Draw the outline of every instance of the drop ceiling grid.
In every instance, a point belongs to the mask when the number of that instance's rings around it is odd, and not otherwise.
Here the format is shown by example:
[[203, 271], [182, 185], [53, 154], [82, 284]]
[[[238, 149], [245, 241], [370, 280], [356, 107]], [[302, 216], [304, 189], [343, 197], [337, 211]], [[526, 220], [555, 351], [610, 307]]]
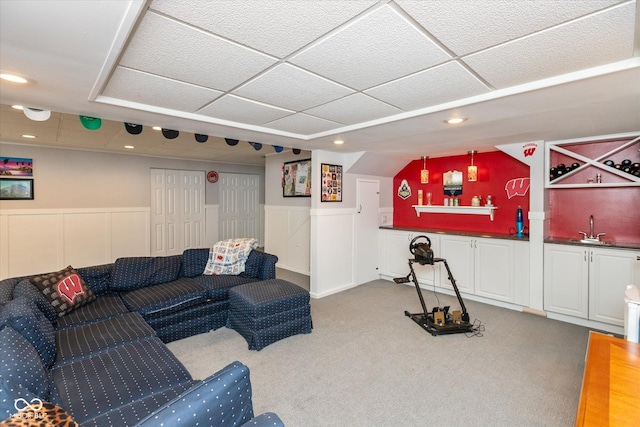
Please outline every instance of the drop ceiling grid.
[[155, 0], [149, 8], [171, 16], [221, 36], [266, 53], [282, 58], [287, 56], [356, 16], [377, 3], [377, 0], [360, 0], [320, 2], [282, 0], [256, 1], [228, 1], [190, 0], [187, 4], [173, 0]]
[[280, 64], [252, 81], [234, 90], [234, 94], [283, 108], [296, 111], [302, 111], [347, 95], [355, 91], [345, 87], [289, 64]]
[[364, 91], [368, 94], [404, 110], [413, 110], [441, 104], [489, 92], [489, 88], [455, 60], [435, 67], [389, 83]]
[[463, 58], [467, 64], [496, 88], [504, 88], [597, 66], [629, 58], [633, 55], [633, 40], [635, 20], [635, 3], [628, 3], [596, 14], [491, 48]]
[[[154, 110], [154, 106], [234, 122], [240, 127], [254, 125], [296, 133], [301, 136], [338, 129], [342, 125], [356, 125], [399, 113], [396, 108], [408, 111], [449, 103], [491, 91], [483, 81], [499, 89], [631, 57], [635, 8], [635, 1], [615, 0], [522, 2], [515, 8], [510, 0], [498, 0], [490, 2], [425, 2], [412, 0], [329, 2], [304, 2], [277, 0], [266, 2], [235, 2], [196, 0], [185, 2], [153, 0], [121, 59], [121, 64], [146, 72], [118, 67], [107, 85], [103, 95], [139, 103], [135, 108]], [[592, 33], [605, 33], [604, 39], [591, 40]], [[462, 56], [453, 58], [447, 52]], [[219, 90], [205, 89], [214, 86]]]
[[361, 90], [393, 80], [451, 59], [442, 49], [388, 6], [384, 6], [346, 27], [319, 43], [289, 59], [290, 62], [349, 87]]
[[122, 67], [118, 67], [113, 74], [103, 94], [105, 96], [137, 103], [151, 105], [180, 111], [193, 112], [197, 110], [203, 105], [207, 104], [220, 96], [222, 92], [155, 75]]
[[305, 113], [328, 120], [349, 125], [368, 121], [392, 115], [401, 113], [402, 110], [382, 102], [359, 92], [326, 104], [306, 110]]
[[320, 118], [302, 113], [298, 113], [268, 123], [268, 126], [272, 128], [288, 132], [300, 134], [311, 133], [318, 133], [327, 131], [341, 127], [342, 124]]
[[198, 111], [198, 113], [209, 117], [249, 124], [258, 125], [263, 125], [269, 122], [295, 113], [295, 111], [288, 110], [242, 98], [234, 95], [225, 95], [217, 100]]
[[562, 1], [550, 0], [522, 1], [516, 2], [511, 0], [477, 1], [447, 1], [425, 2], [410, 0], [396, 0], [395, 2], [448, 48], [460, 56], [465, 55], [510, 41], [545, 29], [624, 1], [620, 0]]
[[150, 11], [143, 18], [121, 60], [120, 65], [209, 88], [224, 91], [229, 90], [276, 63], [276, 59], [220, 38], [216, 36], [156, 14]]

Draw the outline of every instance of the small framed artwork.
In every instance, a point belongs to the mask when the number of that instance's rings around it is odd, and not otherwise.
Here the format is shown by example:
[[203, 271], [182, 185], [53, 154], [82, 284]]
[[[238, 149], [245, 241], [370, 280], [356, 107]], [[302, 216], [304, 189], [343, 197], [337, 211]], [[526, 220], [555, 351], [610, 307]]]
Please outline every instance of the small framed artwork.
[[343, 169], [342, 165], [334, 165], [321, 163], [321, 202], [342, 202], [342, 173]]
[[5, 178], [0, 178], [0, 200], [34, 200], [34, 186], [33, 179]]
[[30, 158], [22, 158], [4, 157], [0, 156], [0, 176], [28, 177], [33, 176], [33, 160]]
[[282, 179], [283, 197], [311, 197], [311, 159], [306, 159], [297, 161], [287, 162], [283, 164], [283, 175]]

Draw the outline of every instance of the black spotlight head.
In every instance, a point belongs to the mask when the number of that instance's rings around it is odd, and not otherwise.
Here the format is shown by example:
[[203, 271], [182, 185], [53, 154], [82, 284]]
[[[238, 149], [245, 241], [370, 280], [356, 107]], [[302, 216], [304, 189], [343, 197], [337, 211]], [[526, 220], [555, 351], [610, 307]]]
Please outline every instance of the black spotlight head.
[[208, 139], [208, 135], [200, 134], [194, 134], [195, 140], [200, 143], [205, 143]]
[[230, 146], [234, 146], [238, 144], [240, 140], [228, 138], [225, 138], [226, 143]]

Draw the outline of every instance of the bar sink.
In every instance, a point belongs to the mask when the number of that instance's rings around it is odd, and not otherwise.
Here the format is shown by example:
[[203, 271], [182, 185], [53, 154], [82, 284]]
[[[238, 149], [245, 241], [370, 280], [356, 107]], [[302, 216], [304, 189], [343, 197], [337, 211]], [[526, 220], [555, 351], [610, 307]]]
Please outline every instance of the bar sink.
[[605, 246], [609, 246], [613, 243], [610, 242], [602, 241], [598, 239], [594, 238], [593, 239], [589, 238], [585, 238], [587, 239], [570, 239], [571, 242], [587, 244], [594, 245]]

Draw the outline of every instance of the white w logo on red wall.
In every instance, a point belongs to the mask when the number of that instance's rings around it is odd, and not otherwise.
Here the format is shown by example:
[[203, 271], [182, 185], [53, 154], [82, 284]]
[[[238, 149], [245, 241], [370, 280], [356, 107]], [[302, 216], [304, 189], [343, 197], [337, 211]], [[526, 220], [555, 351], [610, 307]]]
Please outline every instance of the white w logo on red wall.
[[57, 283], [55, 287], [56, 291], [59, 296], [73, 305], [75, 300], [78, 296], [82, 296], [85, 293], [82, 286], [80, 277], [76, 274], [72, 274], [65, 277]]

